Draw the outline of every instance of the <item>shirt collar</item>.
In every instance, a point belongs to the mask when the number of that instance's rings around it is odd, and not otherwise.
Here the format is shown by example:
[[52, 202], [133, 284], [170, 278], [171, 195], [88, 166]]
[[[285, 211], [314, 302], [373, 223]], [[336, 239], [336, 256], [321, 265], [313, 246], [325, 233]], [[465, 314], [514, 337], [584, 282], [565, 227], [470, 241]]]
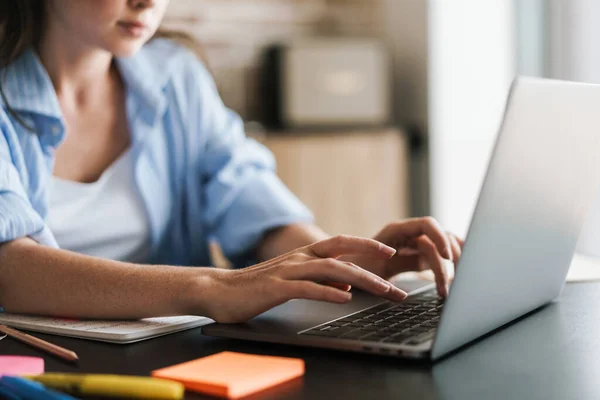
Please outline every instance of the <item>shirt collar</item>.
[[173, 53], [178, 48], [162, 39], [155, 39], [148, 43], [138, 52], [133, 56], [122, 58], [116, 58], [117, 65], [129, 92], [135, 95], [137, 101], [141, 103], [141, 115], [152, 126], [165, 108], [166, 102], [165, 88], [169, 81], [173, 72]]
[[[33, 48], [29, 47], [17, 59], [1, 71], [0, 77], [8, 105], [15, 111], [26, 112], [57, 119], [62, 121], [62, 114], [56, 93], [47, 72]], [[170, 77], [171, 71], [168, 54], [161, 54], [165, 57], [157, 57], [152, 41], [133, 56], [125, 58], [117, 58], [116, 62], [128, 92], [128, 96], [133, 93], [142, 107], [141, 112], [153, 121], [164, 107], [165, 103], [164, 89]], [[0, 104], [4, 101], [0, 100]]]
[[165, 101], [164, 88], [167, 82], [168, 74], [166, 70], [161, 71], [156, 64], [156, 60], [149, 59], [142, 49], [139, 53], [134, 56], [125, 58], [117, 58], [116, 61], [123, 80], [129, 93], [136, 95], [138, 101], [142, 103], [151, 115], [157, 115], [163, 106]]
[[33, 48], [28, 48], [13, 62], [4, 69], [0, 75], [3, 89], [8, 104], [13, 110], [38, 114], [48, 117], [58, 119], [62, 119], [62, 115], [55, 91], [51, 81], [46, 71]]

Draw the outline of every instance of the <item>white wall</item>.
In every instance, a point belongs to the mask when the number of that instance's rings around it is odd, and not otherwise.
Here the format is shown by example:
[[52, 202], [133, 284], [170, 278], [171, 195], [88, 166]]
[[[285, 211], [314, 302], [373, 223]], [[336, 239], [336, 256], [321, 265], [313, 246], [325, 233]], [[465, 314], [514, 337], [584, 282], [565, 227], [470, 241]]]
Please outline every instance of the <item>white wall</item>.
[[549, 13], [548, 0], [514, 0], [516, 8], [517, 34], [516, 45], [517, 43], [517, 55], [518, 73], [522, 75], [542, 77], [548, 75], [548, 42], [547, 38], [549, 23]]
[[[548, 71], [548, 76], [553, 78], [595, 83], [600, 83], [600, 44], [598, 40], [600, 36], [600, 0], [548, 0], [548, 32], [547, 39], [549, 44]], [[587, 254], [600, 257], [600, 191], [582, 232], [577, 251]], [[600, 168], [600, 156], [599, 158], [598, 168]]]
[[506, 0], [429, 0], [429, 119], [431, 174], [431, 198], [432, 214], [448, 229], [462, 235], [466, 233], [501, 118], [510, 84], [515, 72], [516, 63], [515, 34], [515, 11], [513, 2]]
[[596, 83], [600, 83], [600, 46], [598, 42], [600, 35], [600, 0], [548, 0], [548, 23], [549, 29], [548, 34], [549, 48], [549, 76], [554, 78]]

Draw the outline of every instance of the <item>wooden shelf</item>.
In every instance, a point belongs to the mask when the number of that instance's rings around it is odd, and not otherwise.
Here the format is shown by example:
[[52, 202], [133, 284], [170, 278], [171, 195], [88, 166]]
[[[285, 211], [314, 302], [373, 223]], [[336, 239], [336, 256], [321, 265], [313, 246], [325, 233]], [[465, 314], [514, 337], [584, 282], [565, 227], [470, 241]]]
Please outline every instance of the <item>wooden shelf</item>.
[[369, 130], [340, 132], [286, 133], [268, 134], [257, 138], [273, 152], [278, 164], [278, 174], [283, 181], [314, 213], [318, 224], [330, 234], [350, 234], [364, 236], [372, 236], [387, 223], [399, 219], [409, 216], [408, 193], [408, 178], [409, 158], [407, 138], [396, 129]]

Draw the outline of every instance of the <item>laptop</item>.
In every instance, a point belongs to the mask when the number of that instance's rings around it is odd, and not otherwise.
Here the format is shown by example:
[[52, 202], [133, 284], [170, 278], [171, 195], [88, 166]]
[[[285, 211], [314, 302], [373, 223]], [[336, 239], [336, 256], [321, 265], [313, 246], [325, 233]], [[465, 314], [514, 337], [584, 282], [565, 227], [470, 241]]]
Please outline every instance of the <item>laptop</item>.
[[273, 309], [244, 324], [211, 324], [202, 328], [203, 333], [212, 336], [333, 349], [395, 357], [436, 360], [480, 337], [554, 300], [561, 292], [583, 223], [600, 181], [600, 85], [596, 85], [532, 78], [517, 78], [512, 85], [500, 130], [471, 222], [461, 258], [447, 299], [439, 298], [434, 289], [410, 296], [402, 302], [394, 303], [359, 291], [353, 292], [353, 301], [343, 305], [306, 300], [294, 300]]

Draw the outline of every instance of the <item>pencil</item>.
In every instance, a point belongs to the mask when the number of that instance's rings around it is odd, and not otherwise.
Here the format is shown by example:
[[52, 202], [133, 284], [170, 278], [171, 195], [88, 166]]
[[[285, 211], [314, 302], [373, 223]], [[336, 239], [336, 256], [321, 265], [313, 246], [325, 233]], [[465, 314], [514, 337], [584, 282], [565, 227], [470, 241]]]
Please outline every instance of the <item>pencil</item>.
[[78, 360], [78, 355], [74, 352], [35, 337], [16, 330], [5, 325], [0, 324], [0, 332], [5, 334], [25, 343], [59, 357], [69, 361], [74, 361]]

